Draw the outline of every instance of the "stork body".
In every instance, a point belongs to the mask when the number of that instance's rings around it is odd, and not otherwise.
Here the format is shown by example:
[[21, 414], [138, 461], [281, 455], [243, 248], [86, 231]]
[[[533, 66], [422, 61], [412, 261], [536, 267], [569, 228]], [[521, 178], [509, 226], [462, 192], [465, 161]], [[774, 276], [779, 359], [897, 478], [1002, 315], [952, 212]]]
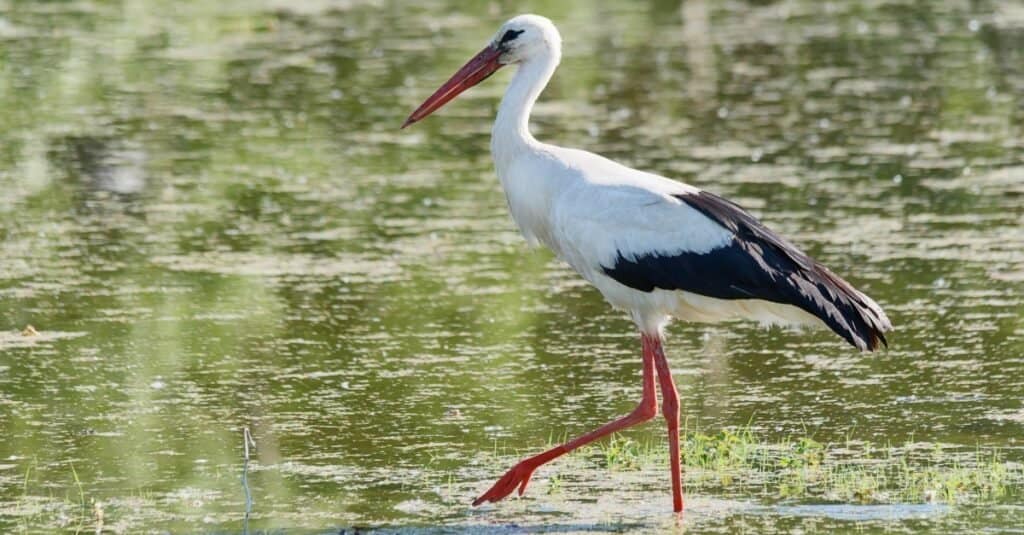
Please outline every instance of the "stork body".
[[860, 350], [876, 350], [891, 326], [880, 306], [729, 201], [686, 184], [624, 166], [593, 153], [541, 143], [529, 133], [529, 112], [561, 60], [561, 37], [548, 18], [524, 14], [505, 23], [492, 42], [412, 114], [404, 126], [416, 122], [507, 63], [519, 66], [502, 100], [492, 132], [491, 149], [513, 218], [528, 242], [544, 244], [595, 286], [612, 306], [629, 313], [640, 330], [642, 345], [642, 401], [632, 413], [574, 440], [520, 462], [475, 502], [499, 501], [518, 487], [521, 495], [536, 467], [614, 431], [651, 419], [658, 413], [654, 383], [656, 375], [662, 394], [662, 411], [668, 425], [674, 510], [681, 512], [683, 505], [678, 445], [678, 397], [662, 346], [662, 329], [670, 318], [704, 322], [746, 318], [769, 324], [826, 326]]

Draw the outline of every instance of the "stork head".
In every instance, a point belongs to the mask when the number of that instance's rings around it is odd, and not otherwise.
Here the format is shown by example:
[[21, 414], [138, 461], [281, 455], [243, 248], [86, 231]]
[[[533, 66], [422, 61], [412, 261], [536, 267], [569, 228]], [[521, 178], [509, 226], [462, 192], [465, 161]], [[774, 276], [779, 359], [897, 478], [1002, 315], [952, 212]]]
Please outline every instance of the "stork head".
[[531, 14], [524, 14], [513, 18], [504, 23], [491, 41], [490, 46], [501, 49], [502, 53], [499, 60], [502, 65], [525, 62], [538, 55], [554, 53], [560, 53], [561, 47], [561, 37], [557, 29], [551, 21], [545, 17]]
[[524, 63], [541, 56], [561, 53], [561, 36], [552, 22], [543, 16], [528, 14], [516, 16], [504, 23], [486, 47], [471, 59], [419, 107], [409, 117], [402, 126], [402, 128], [419, 121], [452, 100], [459, 94], [482, 81], [505, 65]]

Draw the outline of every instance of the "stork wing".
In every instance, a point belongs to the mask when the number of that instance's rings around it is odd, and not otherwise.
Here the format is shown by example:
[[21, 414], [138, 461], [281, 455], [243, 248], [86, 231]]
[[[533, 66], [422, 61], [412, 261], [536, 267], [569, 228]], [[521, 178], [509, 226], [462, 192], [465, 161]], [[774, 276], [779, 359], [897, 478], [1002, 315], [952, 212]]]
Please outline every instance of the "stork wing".
[[669, 257], [687, 253], [702, 254], [727, 245], [733, 237], [733, 233], [680, 200], [687, 190], [680, 187], [678, 191], [662, 193], [636, 185], [591, 185], [567, 192], [557, 203], [553, 218], [557, 232], [564, 237], [562, 245], [567, 255], [577, 257], [579, 262], [568, 259], [576, 267], [600, 267], [613, 266], [619, 257], [631, 261], [648, 254]]
[[565, 210], [557, 220], [564, 230], [587, 238], [569, 240], [590, 250], [577, 252], [582, 258], [597, 259], [599, 265], [592, 267], [622, 284], [642, 292], [651, 292], [655, 289], [680, 290], [720, 299], [757, 299], [796, 306], [818, 317], [835, 332], [860, 349], [873, 349], [886, 342], [882, 333], [891, 327], [883, 311], [872, 300], [790, 243], [773, 232], [736, 204], [707, 192], [689, 189], [673, 194], [663, 194], [633, 186], [601, 187], [603, 203], [583, 202], [573, 204], [600, 208], [584, 214], [576, 210]]

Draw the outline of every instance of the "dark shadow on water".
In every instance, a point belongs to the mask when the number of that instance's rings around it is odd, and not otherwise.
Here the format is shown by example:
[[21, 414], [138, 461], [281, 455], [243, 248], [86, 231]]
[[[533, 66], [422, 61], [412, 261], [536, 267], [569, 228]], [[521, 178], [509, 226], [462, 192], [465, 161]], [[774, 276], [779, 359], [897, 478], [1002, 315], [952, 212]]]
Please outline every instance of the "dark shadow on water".
[[48, 160], [55, 170], [59, 170], [69, 182], [80, 185], [89, 191], [101, 191], [129, 198], [142, 194], [148, 184], [145, 167], [147, 157], [145, 152], [122, 139], [101, 135], [70, 135], [51, 138], [47, 153]]

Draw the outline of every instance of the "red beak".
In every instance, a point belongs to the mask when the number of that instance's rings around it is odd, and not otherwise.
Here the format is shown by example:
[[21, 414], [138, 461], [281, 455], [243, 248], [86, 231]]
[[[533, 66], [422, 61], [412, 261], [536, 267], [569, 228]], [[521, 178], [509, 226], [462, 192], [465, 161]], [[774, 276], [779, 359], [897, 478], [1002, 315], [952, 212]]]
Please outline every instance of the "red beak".
[[469, 88], [481, 82], [503, 66], [499, 61], [502, 51], [493, 45], [489, 45], [472, 58], [432, 95], [411, 114], [400, 128], [404, 128], [426, 117]]

